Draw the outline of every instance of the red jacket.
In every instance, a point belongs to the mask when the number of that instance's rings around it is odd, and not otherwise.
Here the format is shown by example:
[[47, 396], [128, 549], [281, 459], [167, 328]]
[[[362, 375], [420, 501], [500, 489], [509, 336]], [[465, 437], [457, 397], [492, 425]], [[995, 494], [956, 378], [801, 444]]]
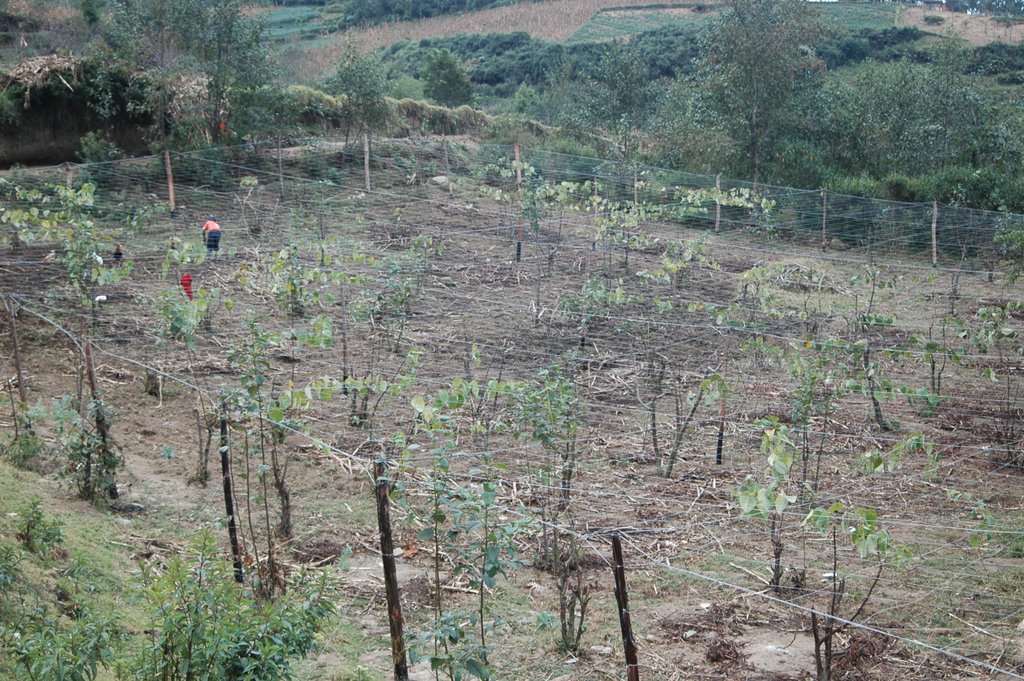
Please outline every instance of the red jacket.
[[187, 273], [182, 273], [180, 282], [181, 286], [189, 300], [193, 300], [192, 279], [191, 275]]

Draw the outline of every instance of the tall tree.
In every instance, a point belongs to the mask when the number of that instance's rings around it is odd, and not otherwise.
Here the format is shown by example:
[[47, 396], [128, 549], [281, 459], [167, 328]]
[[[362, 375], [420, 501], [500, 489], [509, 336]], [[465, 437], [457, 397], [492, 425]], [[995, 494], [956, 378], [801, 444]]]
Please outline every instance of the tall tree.
[[207, 94], [206, 121], [211, 141], [215, 143], [223, 142], [228, 129], [228, 118], [232, 113], [237, 97], [243, 90], [260, 87], [273, 78], [273, 60], [264, 40], [264, 26], [261, 19], [244, 17], [240, 0], [198, 0], [202, 11], [198, 14], [199, 23], [188, 30], [191, 47], [199, 68], [207, 80], [206, 90]]
[[705, 55], [700, 67], [704, 94], [717, 114], [721, 124], [745, 151], [747, 171], [757, 183], [763, 159], [785, 117], [786, 107], [795, 91], [820, 69], [820, 63], [807, 47], [815, 42], [822, 32], [817, 12], [802, 0], [727, 0], [719, 17], [711, 23], [704, 39]]
[[637, 49], [631, 46], [614, 43], [605, 48], [601, 58], [592, 64], [577, 64], [578, 75], [572, 90], [570, 105], [563, 111], [563, 122], [570, 127], [589, 131], [600, 130], [615, 141], [615, 151], [624, 160], [632, 160], [639, 143], [640, 134], [654, 114], [661, 89], [652, 81], [649, 67]]
[[[919, 181], [923, 176], [946, 176], [928, 195], [893, 197], [966, 201], [976, 206], [997, 207], [1002, 203], [990, 190], [996, 189], [985, 171], [1016, 173], [1022, 154], [1020, 119], [1004, 100], [994, 94], [968, 66], [967, 53], [949, 41], [930, 52], [930, 61], [866, 62], [841, 75], [829, 75], [817, 88], [802, 95], [791, 129], [786, 132], [790, 145], [812, 145], [820, 156], [823, 171], [829, 174], [870, 177], [877, 180], [900, 175]], [[807, 152], [785, 159], [786, 177], [794, 178], [793, 167], [808, 165]], [[947, 182], [954, 170], [966, 178], [978, 177], [978, 182]], [[953, 189], [940, 184], [964, 185], [954, 189], [963, 195], [958, 198], [951, 193]]]
[[365, 55], [360, 53], [353, 42], [349, 40], [335, 74], [328, 82], [328, 90], [343, 97], [342, 114], [345, 126], [346, 138], [353, 132], [362, 133], [363, 137], [365, 187], [368, 192], [371, 188], [370, 166], [371, 144], [370, 140], [373, 129], [380, 126], [385, 120], [388, 111], [385, 99], [387, 83], [382, 64], [375, 55]]
[[433, 51], [427, 58], [421, 74], [424, 84], [424, 92], [430, 100], [447, 107], [455, 107], [471, 103], [473, 99], [473, 88], [462, 62], [447, 49], [439, 49]]
[[150, 107], [155, 111], [154, 119], [161, 145], [166, 147], [166, 137], [170, 129], [168, 113], [172, 96], [172, 83], [189, 68], [188, 47], [183, 27], [188, 24], [196, 11], [195, 3], [190, 0], [112, 0], [112, 20], [104, 37], [118, 58], [134, 67], [141, 68], [152, 82]]
[[[173, 131], [185, 142], [221, 142], [227, 131], [227, 119], [244, 90], [261, 86], [272, 78], [273, 61], [263, 42], [263, 26], [260, 21], [244, 17], [238, 0], [112, 0], [113, 19], [106, 37], [117, 56], [131, 65], [145, 69], [155, 84], [154, 103], [161, 135]], [[201, 97], [188, 98], [184, 93], [190, 89], [182, 83], [201, 83]]]
[[326, 82], [329, 93], [342, 96], [342, 117], [345, 127], [346, 136], [370, 131], [380, 126], [386, 117], [388, 110], [385, 99], [387, 81], [383, 66], [375, 54], [361, 54], [354, 42], [348, 41], [334, 75]]

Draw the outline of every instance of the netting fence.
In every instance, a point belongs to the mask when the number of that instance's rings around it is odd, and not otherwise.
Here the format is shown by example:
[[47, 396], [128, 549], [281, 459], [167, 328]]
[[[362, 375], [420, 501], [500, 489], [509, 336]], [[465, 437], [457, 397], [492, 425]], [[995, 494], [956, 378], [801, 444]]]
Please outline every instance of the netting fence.
[[[214, 332], [200, 342], [205, 364], [197, 376], [161, 336], [151, 303], [177, 283], [157, 277], [170, 239], [198, 239], [201, 222], [212, 214], [225, 225], [226, 250], [238, 252], [198, 271], [203, 286], [227, 289], [238, 286], [234, 265], [265, 260], [287, 245], [338, 239], [343, 252], [373, 251], [384, 265], [346, 264], [366, 276], [369, 301], [401, 280], [416, 297], [392, 346], [421, 347], [431, 359], [417, 374], [416, 390], [431, 394], [470, 374], [529, 380], [547, 366], [571, 363], [587, 430], [575, 486], [581, 522], [565, 527], [606, 563], [606, 540], [613, 532], [625, 537], [630, 570], [674, 576], [705, 595], [771, 605], [803, 617], [827, 589], [831, 563], [826, 539], [798, 540], [807, 583], [787, 599], [763, 589], [764, 529], [739, 515], [730, 488], [758, 470], [756, 461], [763, 416], [786, 413], [801, 383], [786, 365], [747, 341], [803, 350], [813, 327], [821, 337], [843, 337], [841, 315], [854, 287], [835, 274], [826, 295], [797, 287], [805, 312], [743, 326], [733, 322], [763, 316], [759, 301], [746, 296], [743, 277], [767, 262], [797, 261], [826, 272], [875, 263], [905, 278], [905, 288], [879, 302], [882, 311], [897, 310], [900, 329], [877, 334], [874, 352], [902, 358], [890, 368], [896, 380], [919, 383], [929, 361], [926, 350], [910, 337], [938, 331], [947, 306], [973, 312], [991, 298], [1013, 299], [1016, 288], [989, 288], [979, 275], [950, 292], [955, 276], [1000, 272], [999, 231], [1024, 227], [1024, 217], [939, 204], [912, 204], [761, 185], [526, 148], [519, 153], [545, 182], [597, 180], [604, 195], [628, 201], [641, 188], [652, 201], [673, 203], [678, 189], [754, 193], [772, 202], [769, 211], [716, 205], [713, 198], [655, 231], [668, 242], [676, 230], [701, 235], [720, 268], [667, 287], [627, 283], [633, 272], [656, 270], [662, 256], [655, 250], [637, 252], [629, 269], [616, 265], [587, 232], [594, 216], [574, 213], [545, 220], [546, 235], [530, 237], [521, 270], [513, 265], [518, 215], [482, 189], [514, 190], [515, 178], [501, 173], [515, 155], [512, 147], [430, 139], [374, 142], [370, 151], [368, 190], [362, 145], [351, 141], [310, 139], [278, 149], [241, 147], [170, 154], [175, 196], [172, 215], [164, 157], [9, 172], [5, 176], [20, 185], [97, 183], [99, 209], [112, 226], [129, 214], [146, 215], [127, 250], [140, 275], [108, 293], [114, 308], [93, 318], [50, 287], [60, 281], [34, 252], [10, 253], [3, 265], [3, 292], [38, 320], [76, 336], [81, 324], [91, 324], [90, 341], [107, 362], [162, 376], [214, 403], [235, 380], [225, 355], [245, 338], [244, 315], [274, 308], [268, 292], [239, 293], [235, 311], [219, 309]], [[1020, 416], [1012, 367], [995, 389], [970, 380], [964, 367], [960, 386], [932, 432], [939, 472], [921, 457], [886, 475], [849, 475], [849, 459], [860, 452], [888, 450], [908, 435], [871, 427], [866, 398], [803, 429], [811, 444], [828, 438], [821, 494], [882, 512], [895, 538], [913, 544], [915, 560], [905, 571], [885, 570], [868, 613], [856, 624], [864, 631], [937, 654], [967, 676], [975, 668], [1002, 678], [1023, 678], [1010, 647], [1024, 612], [1014, 573], [1024, 531], [1019, 518], [1019, 467], [993, 457], [997, 447], [1020, 448], [1019, 435], [999, 441], [992, 432]], [[669, 404], [714, 369], [734, 385], [721, 399], [721, 417], [702, 415], [687, 440], [682, 477], [668, 481], [655, 474], [648, 455], [653, 394]], [[490, 445], [488, 454], [509, 467], [500, 477], [503, 514], [534, 515], [529, 499], [559, 493], [558, 483], [529, 473], [544, 455], [539, 447], [506, 437]], [[333, 406], [305, 414], [294, 434], [356, 471], [371, 462], [344, 426], [345, 410]], [[390, 375], [401, 368], [401, 354], [373, 344], [378, 330], [363, 322], [367, 341], [347, 367], [334, 351], [303, 356], [301, 375]], [[624, 301], [593, 311], [583, 338], [564, 304], [593, 278], [625, 289]], [[843, 555], [851, 591], [866, 592], [877, 570], [871, 557]], [[961, 366], [976, 369], [994, 356], [965, 345], [956, 356]], [[633, 621], [690, 617], [641, 603]], [[640, 650], [645, 678], [668, 678], [664, 663]], [[654, 314], [640, 296], [670, 298], [678, 314]], [[796, 535], [808, 509], [794, 506], [781, 516]], [[722, 468], [709, 462], [720, 431], [729, 443]], [[736, 319], [718, 319], [700, 307], [730, 302]], [[668, 364], [668, 389], [651, 389], [659, 360]], [[888, 663], [929, 670], [929, 663], [895, 657]], [[430, 457], [423, 449], [405, 461], [429, 469]], [[401, 404], [389, 405], [396, 424], [408, 425]], [[549, 256], [561, 263], [558, 273], [543, 275]], [[417, 246], [421, 234], [447, 246]], [[469, 448], [458, 455], [471, 465], [478, 453]], [[312, 267], [318, 257], [311, 249], [301, 256]], [[660, 424], [672, 428], [671, 406]], [[482, 365], [469, 368], [474, 347]], [[899, 413], [917, 425], [914, 409]]]

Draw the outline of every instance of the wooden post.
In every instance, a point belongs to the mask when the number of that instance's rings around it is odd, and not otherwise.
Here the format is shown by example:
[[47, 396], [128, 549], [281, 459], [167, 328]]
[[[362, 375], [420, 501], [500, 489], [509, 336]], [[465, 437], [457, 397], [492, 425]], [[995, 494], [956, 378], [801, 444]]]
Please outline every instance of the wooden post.
[[[89, 385], [94, 414], [94, 420], [96, 428], [96, 433], [100, 440], [102, 451], [99, 456], [105, 456], [110, 452], [111, 444], [110, 428], [100, 396], [91, 349], [91, 344], [84, 331], [84, 322], [83, 324], [82, 345], [85, 364], [86, 377]], [[86, 469], [85, 476], [91, 487], [92, 467], [92, 460], [91, 456], [86, 462]], [[112, 482], [110, 487], [106, 490], [111, 499], [116, 499], [118, 495], [116, 483]]]
[[403, 619], [399, 592], [389, 511], [389, 497], [391, 489], [390, 481], [385, 477], [385, 461], [379, 460], [375, 463], [376, 497], [380, 542], [390, 629], [394, 677], [395, 681], [409, 681], [408, 669], [403, 630]]
[[637, 651], [632, 631], [630, 614], [628, 604], [628, 594], [626, 585], [624, 563], [620, 536], [616, 534], [612, 536], [613, 564], [615, 583], [615, 595], [618, 608], [620, 625], [624, 647], [627, 675], [627, 681], [639, 681], [639, 672]]
[[725, 392], [723, 387], [720, 394], [719, 425], [717, 438], [716, 453], [716, 465], [722, 465], [723, 461], [724, 426], [725, 406]]
[[827, 221], [827, 191], [823, 188], [821, 192], [822, 202], [822, 213], [821, 230], [822, 242], [821, 246], [823, 251], [827, 250], [828, 245], [826, 229]]
[[64, 162], [58, 167], [65, 172], [65, 179], [66, 187], [69, 189], [73, 187], [74, 171], [74, 165], [70, 162]]
[[454, 196], [452, 177], [449, 154], [449, 147], [448, 142], [443, 136], [442, 142], [444, 153], [444, 159], [446, 176], [449, 182], [447, 182], [450, 196]]
[[[521, 149], [519, 143], [514, 143], [514, 153], [517, 191], [521, 190], [522, 175], [521, 168]], [[516, 262], [521, 262], [522, 245], [524, 234], [524, 227], [521, 213], [517, 218]]]
[[370, 142], [368, 133], [364, 133], [363, 138], [364, 158], [365, 191], [370, 192], [371, 190], [370, 159]]
[[227, 409], [226, 404], [222, 403], [220, 419], [220, 443], [219, 450], [221, 462], [225, 510], [228, 524], [229, 538], [231, 546], [235, 581], [240, 584], [244, 582], [243, 571], [233, 499], [232, 480], [230, 468], [228, 429]]
[[277, 160], [279, 179], [280, 198], [284, 200], [285, 194], [285, 185], [283, 175], [282, 143], [281, 137], [279, 134], [276, 139], [277, 153]]
[[165, 146], [163, 153], [165, 169], [168, 187], [169, 207], [171, 216], [174, 217], [176, 213], [176, 207], [174, 181], [173, 173], [169, 149]]
[[715, 182], [716, 194], [715, 202], [716, 206], [715, 213], [715, 224], [714, 231], [718, 232], [720, 228], [721, 216], [721, 203], [720, 199], [721, 185], [720, 181], [721, 175], [717, 174]]
[[9, 316], [9, 323], [12, 342], [12, 346], [20, 404], [23, 410], [28, 402], [27, 391], [23, 375], [16, 323], [16, 308], [9, 298], [5, 298], [5, 303]]
[[[348, 315], [344, 313], [340, 316], [341, 349], [342, 355], [342, 390], [344, 395], [348, 396], [349, 392], [347, 380], [352, 374], [349, 363], [348, 330]], [[346, 292], [344, 278], [339, 281], [339, 293], [338, 304], [342, 310], [346, 310]]]
[[938, 208], [937, 201], [933, 199], [933, 211], [931, 227], [932, 243], [932, 266], [937, 268], [937, 232]]

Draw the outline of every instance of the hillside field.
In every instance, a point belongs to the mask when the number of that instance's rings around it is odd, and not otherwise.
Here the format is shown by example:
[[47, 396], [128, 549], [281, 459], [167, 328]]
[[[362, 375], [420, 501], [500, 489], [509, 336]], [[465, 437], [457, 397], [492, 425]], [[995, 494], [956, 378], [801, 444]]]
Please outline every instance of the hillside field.
[[[580, 43], [625, 39], [642, 32], [673, 26], [700, 25], [716, 12], [716, 3], [628, 3], [612, 0], [545, 0], [428, 19], [385, 23], [343, 33], [331, 32], [329, 17], [321, 15], [315, 6], [291, 6], [263, 11], [271, 36], [282, 44], [286, 60], [303, 79], [312, 81], [330, 72], [347, 36], [365, 49], [384, 47], [403, 40], [415, 41], [464, 34], [509, 33], [523, 30], [533, 37], [557, 42]], [[913, 27], [934, 35], [954, 35], [973, 45], [983, 45], [999, 42], [1015, 45], [1024, 37], [1024, 25], [1018, 22], [999, 21], [996, 17], [947, 12], [938, 13], [918, 7], [883, 4], [838, 2], [819, 4], [823, 22], [830, 29], [853, 32], [863, 29], [877, 30], [893, 27]]]
[[[839, 587], [847, 597], [832, 614], [856, 621], [835, 636], [835, 679], [1020, 679], [1024, 536], [1020, 431], [1019, 285], [1010, 285], [991, 248], [995, 215], [938, 206], [936, 267], [927, 242], [933, 208], [737, 184], [712, 194], [715, 179], [646, 169], [636, 177], [606, 162], [524, 149], [525, 179], [518, 189], [509, 149], [462, 142], [381, 140], [374, 148], [371, 191], [364, 188], [361, 153], [339, 141], [267, 155], [243, 149], [175, 155], [177, 211], [169, 217], [160, 158], [72, 168], [71, 183], [97, 182], [97, 214], [110, 225], [128, 211], [144, 216], [136, 233], [118, 232], [133, 271], [118, 283], [89, 286], [103, 302], [82, 308], [45, 242], [1, 255], [2, 292], [16, 313], [25, 385], [33, 404], [80, 391], [83, 343], [92, 347], [100, 389], [116, 413], [112, 433], [125, 459], [116, 511], [75, 500], [51, 453], [1, 468], [0, 541], [16, 545], [14, 522], [33, 493], [67, 523], [68, 555], [48, 562], [26, 559], [25, 585], [45, 601], [57, 580], [81, 602], [97, 601], [120, 611], [129, 649], [146, 636], [137, 591], [141, 569], [159, 570], [205, 526], [229, 555], [216, 443], [207, 484], [197, 482], [197, 466], [224, 400], [243, 547], [260, 551], [280, 513], [263, 446], [287, 463], [293, 530], [287, 538], [271, 532], [285, 580], [304, 569], [329, 572], [337, 609], [296, 679], [390, 679], [388, 629], [374, 501], [373, 463], [382, 459], [397, 486], [391, 509], [407, 634], [421, 653], [437, 612], [452, 615], [463, 636], [452, 650], [474, 651], [481, 601], [494, 679], [624, 679], [610, 542], [621, 537], [641, 679], [808, 679], [815, 669], [811, 611], [823, 613]], [[553, 544], [575, 557], [561, 567], [590, 603], [578, 651], [559, 647], [559, 581], [548, 563]], [[186, 271], [209, 308], [189, 344], [169, 325], [188, 303], [179, 279]], [[474, 582], [482, 529], [496, 526], [503, 560], [492, 584]], [[210, 213], [225, 227], [221, 255], [208, 260], [183, 258]], [[42, 170], [5, 175], [22, 184], [65, 183], [64, 171]], [[4, 377], [14, 376], [14, 347], [4, 324]], [[40, 415], [36, 426], [47, 443], [55, 438], [53, 419]], [[245, 568], [248, 581], [266, 558], [257, 553]], [[422, 661], [411, 678], [434, 678]], [[15, 424], [7, 412], [0, 419], [9, 438]]]

